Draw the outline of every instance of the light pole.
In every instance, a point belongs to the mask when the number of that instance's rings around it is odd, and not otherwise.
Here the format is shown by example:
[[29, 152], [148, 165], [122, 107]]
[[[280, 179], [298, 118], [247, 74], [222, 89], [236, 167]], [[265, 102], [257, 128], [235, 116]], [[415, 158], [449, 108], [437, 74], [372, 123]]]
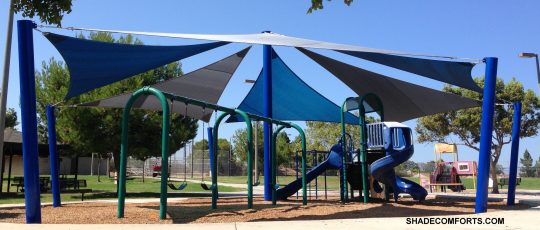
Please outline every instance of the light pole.
[[4, 134], [6, 113], [6, 109], [8, 89], [9, 77], [11, 51], [12, 37], [13, 24], [14, 12], [13, 5], [14, 1], [12, 0], [10, 2], [8, 19], [7, 22], [6, 41], [6, 45], [4, 55], [4, 62], [2, 82], [1, 88], [0, 107], [0, 195], [2, 192], [3, 176], [4, 154], [3, 148], [4, 144]]
[[519, 54], [519, 57], [524, 58], [532, 58], [534, 57], [536, 61], [537, 76], [539, 87], [540, 90], [540, 65], [539, 61], [538, 54], [534, 53], [526, 53], [524, 52]]

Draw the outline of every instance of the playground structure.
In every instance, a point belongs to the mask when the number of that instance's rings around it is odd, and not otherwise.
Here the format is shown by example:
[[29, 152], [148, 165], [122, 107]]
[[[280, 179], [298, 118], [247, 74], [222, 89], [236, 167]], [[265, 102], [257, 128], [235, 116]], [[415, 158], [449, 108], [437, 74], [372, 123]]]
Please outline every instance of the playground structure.
[[[163, 114], [162, 153], [162, 175], [167, 175], [169, 109], [166, 98], [207, 107], [224, 112], [216, 122], [212, 136], [212, 140], [216, 140], [220, 121], [227, 115], [240, 115], [248, 128], [248, 164], [251, 170], [251, 155], [252, 153], [250, 116], [257, 116], [258, 120], [264, 121], [264, 145], [265, 199], [275, 201], [278, 193], [275, 180], [275, 154], [272, 154], [272, 124], [281, 125], [278, 129], [289, 128], [296, 128], [303, 138], [302, 173], [303, 203], [306, 204], [306, 181], [308, 176], [305, 171], [305, 136], [298, 126], [274, 119], [272, 85], [272, 61], [275, 57], [271, 45], [294, 46], [306, 54], [305, 48], [318, 48], [334, 50], [380, 63], [387, 57], [391, 60], [399, 60], [401, 64], [391, 63], [382, 63], [386, 65], [428, 77], [434, 75], [433, 79], [471, 89], [470, 79], [465, 82], [452, 81], [448, 74], [453, 67], [464, 66], [463, 62], [444, 61], [418, 58], [391, 52], [339, 45], [302, 39], [263, 33], [269, 39], [263, 42], [259, 36], [246, 35], [242, 38], [221, 36], [213, 37], [182, 35], [174, 35], [179, 38], [193, 38], [207, 40], [218, 40], [219, 42], [203, 45], [191, 50], [190, 55], [186, 54], [181, 58], [232, 42], [263, 44], [263, 103], [264, 110], [261, 116], [237, 109], [231, 109], [202, 101], [166, 93], [150, 88], [144, 88], [134, 93], [125, 108], [122, 124], [121, 167], [119, 179], [119, 187], [118, 218], [123, 216], [125, 193], [125, 169], [127, 153], [127, 128], [129, 111], [136, 97], [145, 94], [152, 94], [160, 99]], [[370, 185], [374, 187], [376, 183], [368, 181], [368, 174], [372, 175], [373, 181], [378, 181], [386, 185], [381, 189], [385, 194], [385, 199], [391, 191], [396, 199], [400, 192], [410, 193], [417, 201], [425, 198], [424, 191], [414, 183], [395, 176], [393, 168], [409, 158], [413, 152], [411, 129], [398, 123], [385, 122], [381, 102], [379, 107], [373, 108], [373, 99], [377, 99], [377, 95], [364, 92], [364, 96], [345, 101], [341, 111], [341, 122], [343, 128], [345, 121], [344, 114], [349, 111], [359, 109], [360, 140], [359, 144], [360, 150], [356, 161], [359, 165], [364, 204], [368, 202]], [[32, 21], [23, 20], [18, 22], [19, 44], [19, 66], [21, 90], [21, 108], [23, 133], [26, 203], [26, 213], [27, 223], [41, 223], [39, 180], [37, 156], [36, 104], [33, 53], [33, 30], [36, 26]], [[497, 58], [485, 58], [486, 72], [482, 105], [482, 116], [477, 197], [475, 211], [479, 213], [487, 211], [487, 187], [491, 146], [491, 137], [495, 96], [495, 80], [497, 65]], [[347, 164], [354, 165], [353, 149], [347, 149], [346, 135], [342, 127], [342, 143], [332, 147], [332, 152], [322, 166], [312, 169], [312, 175], [317, 175], [326, 168], [338, 168], [340, 159], [343, 174], [341, 196], [342, 201], [348, 201]], [[114, 79], [103, 80], [94, 84], [82, 85], [80, 81], [71, 83], [75, 90], [68, 92], [69, 98], [125, 78], [171, 60], [179, 60], [177, 56], [151, 64], [146, 67], [138, 66], [128, 74], [120, 74]], [[511, 162], [517, 166], [517, 151], [519, 140], [519, 127], [520, 109], [515, 109]], [[167, 177], [161, 177], [160, 218], [165, 218]], [[212, 164], [212, 209], [217, 207], [217, 178], [215, 164]], [[49, 144], [51, 148], [51, 159], [56, 159], [54, 122], [49, 122]], [[381, 122], [367, 126], [365, 117], [366, 112], [380, 111]], [[376, 152], [381, 156], [368, 167], [368, 156], [371, 149], [380, 148], [385, 153]], [[251, 208], [252, 184], [252, 171], [248, 169], [248, 208]], [[53, 171], [52, 180], [54, 197], [60, 194], [55, 190], [57, 173]], [[516, 175], [515, 166], [511, 164], [510, 177], [510, 186]], [[466, 62], [465, 72], [470, 71], [474, 65]], [[59, 205], [59, 198], [53, 200], [55, 207]], [[152, 35], [152, 33], [142, 33], [132, 32], [132, 34]], [[216, 149], [217, 141], [214, 142], [210, 149]], [[364, 102], [368, 103], [372, 110], [367, 110]], [[48, 119], [54, 121], [54, 111]], [[406, 119], [420, 114], [408, 114]], [[440, 67], [433, 72], [429, 67]], [[473, 85], [474, 90], [480, 91], [477, 85]], [[114, 69], [123, 69], [121, 65]], [[76, 72], [70, 68], [71, 74]], [[509, 191], [509, 197], [514, 195]]]
[[[432, 187], [440, 187], [442, 191], [446, 191], [446, 186], [455, 192], [460, 192], [466, 189], [459, 176], [472, 176], [474, 186], [476, 186], [476, 179], [478, 171], [478, 167], [476, 161], [459, 161], [459, 156], [458, 149], [456, 144], [438, 143], [434, 145], [435, 163], [435, 168], [429, 177], [429, 184], [426, 184], [432, 192]], [[446, 154], [451, 155], [452, 161], [444, 161], [442, 157]]]
[[[393, 192], [396, 202], [399, 193], [408, 193], [416, 200], [423, 201], [428, 194], [422, 187], [415, 183], [400, 177], [396, 176], [393, 168], [409, 159], [412, 155], [414, 151], [411, 129], [404, 125], [396, 122], [384, 122], [385, 115], [383, 103], [377, 95], [372, 93], [368, 93], [360, 97], [351, 98], [347, 98], [342, 105], [341, 113], [343, 118], [346, 111], [359, 110], [360, 142], [359, 144], [360, 148], [357, 155], [355, 165], [353, 154], [355, 150], [350, 148], [352, 144], [343, 143], [344, 149], [347, 154], [343, 154], [343, 163], [348, 166], [342, 170], [342, 181], [348, 181], [351, 186], [351, 198], [353, 198], [354, 190], [362, 190], [363, 201], [367, 204], [370, 193], [377, 193], [384, 192], [383, 196], [385, 200], [389, 200], [389, 193]], [[367, 124], [366, 119], [366, 114], [378, 111], [381, 122], [371, 124]], [[346, 183], [341, 187], [342, 200], [348, 201], [348, 187]], [[342, 140], [346, 142], [345, 124], [342, 118], [341, 124], [342, 136]], [[367, 101], [375, 102], [369, 105], [371, 110], [366, 109]], [[381, 182], [384, 186], [382, 189], [378, 182]]]

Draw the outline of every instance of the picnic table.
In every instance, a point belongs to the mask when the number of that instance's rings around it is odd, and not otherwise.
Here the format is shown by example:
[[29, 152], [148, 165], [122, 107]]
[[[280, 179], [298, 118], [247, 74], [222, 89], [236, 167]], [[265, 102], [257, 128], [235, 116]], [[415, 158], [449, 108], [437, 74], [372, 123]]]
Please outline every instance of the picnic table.
[[[81, 193], [81, 201], [84, 201], [84, 195], [87, 193], [91, 193], [93, 189], [87, 189], [87, 181], [83, 179], [68, 178], [64, 175], [59, 178], [60, 186], [61, 193]], [[16, 192], [24, 192], [24, 177], [14, 177], [11, 186], [16, 187]], [[40, 188], [41, 192], [46, 192], [50, 190], [51, 186], [50, 177], [40, 177]]]
[[[13, 183], [10, 185], [16, 187], [16, 192], [24, 192], [24, 177], [14, 177], [13, 179]], [[49, 183], [50, 185], [50, 178], [48, 177], [40, 177], [40, 191], [42, 192], [46, 192], [51, 189], [50, 188]]]
[[[509, 178], [505, 177], [501, 178], [499, 178], [499, 185], [501, 188], [502, 190], [503, 186], [510, 184], [509, 183]], [[521, 181], [521, 177], [517, 177], [516, 180], [516, 185], [520, 185]]]

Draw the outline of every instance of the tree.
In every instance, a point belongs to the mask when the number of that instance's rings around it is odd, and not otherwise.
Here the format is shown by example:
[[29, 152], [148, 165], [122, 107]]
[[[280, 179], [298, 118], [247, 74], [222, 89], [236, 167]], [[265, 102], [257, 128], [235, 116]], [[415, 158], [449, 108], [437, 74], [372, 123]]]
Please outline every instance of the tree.
[[[224, 173], [227, 169], [228, 164], [224, 164], [229, 162], [229, 153], [232, 147], [228, 140], [223, 138], [218, 138], [218, 147], [217, 160], [218, 172]], [[202, 159], [204, 154], [204, 159], [209, 159], [209, 151], [208, 141], [205, 139], [194, 143], [193, 156], [196, 159]], [[200, 150], [204, 149], [204, 153]], [[230, 160], [233, 161], [233, 159]]]
[[419, 170], [419, 166], [416, 162], [408, 160], [404, 162], [396, 167], [395, 166], [395, 171], [398, 175], [405, 176], [409, 176], [414, 173], [414, 172]]
[[[294, 160], [294, 149], [288, 136], [286, 132], [281, 132], [277, 135], [276, 146], [277, 162], [278, 166], [288, 163]], [[236, 131], [233, 137], [234, 149], [233, 153], [237, 161], [242, 162], [247, 162], [247, 130], [244, 128]], [[256, 158], [258, 159], [257, 166], [259, 169], [263, 168], [264, 157], [263, 156], [264, 148], [263, 129], [260, 123], [258, 129], [253, 128], [253, 131], [258, 130], [257, 138], [258, 136], [258, 150], [259, 156]], [[262, 170], [257, 171], [259, 172], [259, 174]]]
[[[311, 6], [308, 10], [307, 13], [311, 13], [315, 10], [322, 10], [324, 8], [323, 4], [323, 0], [311, 0], [312, 5]], [[348, 6], [354, 1], [352, 0], [344, 0], [344, 3]], [[329, 0], [327, 1], [332, 1], [330, 0]]]
[[528, 150], [526, 149], [523, 155], [523, 158], [520, 158], [520, 164], [522, 165], [520, 169], [520, 176], [525, 177], [533, 177], [534, 175], [534, 168], [532, 167], [533, 163], [533, 160]]
[[72, 10], [72, 0], [49, 0], [45, 1], [41, 0], [13, 0], [13, 8], [15, 13], [22, 13], [23, 16], [32, 18], [38, 16], [42, 22], [56, 25], [61, 26], [61, 21], [63, 18], [64, 14], [69, 14]]
[[[323, 122], [313, 121], [309, 121], [305, 123], [307, 127], [305, 130], [306, 136], [307, 141], [306, 146], [308, 150], [319, 150], [324, 151], [328, 150], [341, 139], [341, 124], [337, 123]], [[360, 130], [358, 125], [345, 125], [345, 129], [346, 133], [350, 134], [355, 148], [359, 148], [359, 138]], [[369, 116], [365, 118], [367, 123], [372, 123], [380, 120], [373, 117]], [[295, 143], [299, 143], [296, 147], [297, 150], [300, 150], [300, 142], [295, 140]], [[358, 116], [358, 113], [353, 113], [357, 116]]]
[[540, 177], [540, 155], [536, 162], [534, 168], [535, 173], [535, 177]]
[[[42, 141], [46, 141], [46, 122], [45, 105], [62, 102], [63, 107], [57, 107], [57, 142], [69, 145], [70, 149], [62, 149], [64, 155], [76, 156], [93, 153], [104, 154], [112, 153], [115, 160], [115, 169], [119, 170], [119, 162], [122, 109], [87, 108], [83, 107], [74, 108], [69, 106], [109, 97], [138, 89], [144, 86], [149, 85], [182, 75], [180, 62], [175, 62], [122, 81], [103, 87], [65, 101], [64, 97], [67, 93], [69, 78], [69, 74], [66, 64], [51, 58], [50, 61], [42, 63], [42, 69], [36, 73], [36, 88], [39, 136]], [[130, 115], [129, 134], [129, 155], [139, 159], [145, 159], [150, 156], [161, 156], [161, 112], [156, 112], [141, 110], [133, 110]], [[197, 127], [196, 121], [173, 113], [171, 117], [170, 150], [169, 154], [173, 154], [178, 149], [184, 146], [186, 142], [194, 137]], [[125, 44], [142, 44], [142, 42], [128, 35], [114, 39], [110, 33], [91, 33], [88, 38], [96, 41], [113, 42]]]
[[17, 120], [18, 118], [17, 114], [15, 110], [16, 109], [10, 108], [6, 111], [5, 124], [5, 128], [13, 128], [19, 124]]
[[[416, 131], [418, 134], [418, 142], [423, 143], [430, 142], [457, 143], [479, 151], [481, 112], [481, 107], [473, 108], [447, 112], [425, 117], [419, 119], [417, 124]], [[539, 110], [540, 106], [539, 100], [532, 90], [524, 90], [523, 85], [514, 78], [505, 84], [501, 79], [497, 79], [496, 86], [496, 97], [499, 103], [508, 103], [516, 101], [521, 101], [523, 105], [522, 110], [522, 122], [520, 132], [520, 137], [523, 138], [534, 136], [537, 134], [540, 122], [540, 114]], [[501, 154], [503, 146], [511, 142], [511, 132], [513, 108], [508, 106], [495, 105], [493, 142], [490, 161], [491, 176], [494, 182], [492, 193], [498, 193], [497, 174], [497, 163]], [[446, 85], [443, 90], [447, 92], [482, 101], [482, 95], [476, 92]], [[476, 83], [483, 88], [484, 77], [475, 79]], [[448, 139], [456, 137], [460, 141], [451, 141]]]
[[418, 163], [418, 166], [421, 172], [426, 172], [430, 173], [434, 172], [436, 168], [436, 164], [435, 161], [430, 161], [428, 162], [422, 163]]

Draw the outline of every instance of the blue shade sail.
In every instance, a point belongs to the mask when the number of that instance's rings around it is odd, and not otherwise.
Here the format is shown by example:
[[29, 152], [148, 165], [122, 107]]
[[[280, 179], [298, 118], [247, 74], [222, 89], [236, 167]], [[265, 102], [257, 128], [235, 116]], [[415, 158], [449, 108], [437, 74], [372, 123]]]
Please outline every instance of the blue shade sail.
[[193, 45], [179, 46], [154, 46], [122, 44], [101, 42], [76, 38], [50, 33], [44, 33], [45, 37], [53, 44], [63, 57], [70, 71], [70, 83], [66, 99], [76, 96], [95, 89], [136, 75], [167, 64], [176, 61], [228, 44], [227, 42], [217, 42]]
[[413, 57], [401, 56], [379, 53], [352, 51], [335, 50], [336, 51], [384, 65], [419, 75], [474, 91], [482, 93], [482, 89], [475, 83], [471, 75], [471, 71], [475, 64], [470, 62], [462, 62], [438, 60], [425, 59]]
[[[283, 61], [273, 49], [272, 52], [272, 114], [274, 119], [289, 121], [311, 121], [340, 122], [340, 107], [316, 91], [299, 78]], [[263, 102], [263, 81], [262, 71], [248, 94], [241, 103], [238, 108], [249, 113], [264, 116]], [[346, 113], [346, 122], [350, 124], [358, 124], [358, 118], [350, 113]], [[242, 121], [240, 117], [231, 117], [227, 122], [235, 122]]]

